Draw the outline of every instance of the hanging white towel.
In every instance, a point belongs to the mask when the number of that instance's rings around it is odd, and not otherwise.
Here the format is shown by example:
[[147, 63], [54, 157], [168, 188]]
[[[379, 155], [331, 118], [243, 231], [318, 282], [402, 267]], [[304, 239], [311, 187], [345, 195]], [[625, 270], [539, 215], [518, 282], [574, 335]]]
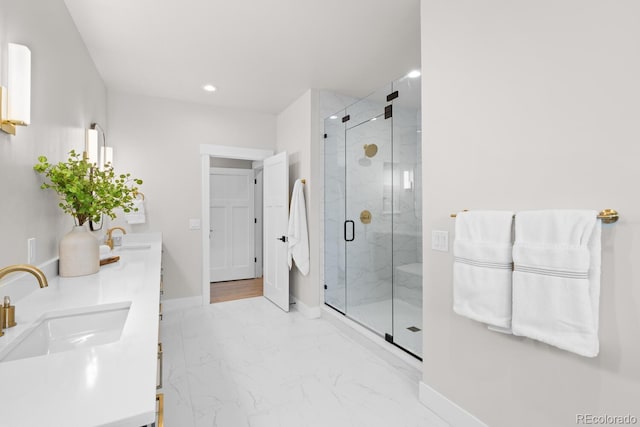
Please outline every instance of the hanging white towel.
[[[133, 208], [130, 212], [125, 214], [125, 218], [128, 224], [142, 224], [146, 222], [146, 215], [144, 205], [144, 200], [138, 199], [133, 200]], [[137, 207], [137, 211], [135, 210]]]
[[469, 211], [457, 213], [455, 228], [453, 282], [454, 312], [477, 321], [504, 328], [511, 328], [512, 245], [512, 233], [513, 211]]
[[516, 239], [513, 252], [514, 265], [513, 290], [513, 313], [512, 330], [515, 335], [526, 336], [587, 357], [596, 357], [599, 351], [598, 335], [601, 251], [601, 225], [594, 210], [549, 210], [519, 212], [516, 217], [515, 230]]
[[301, 273], [306, 276], [309, 272], [309, 249], [306, 210], [304, 194], [304, 185], [298, 178], [294, 184], [290, 209], [288, 229], [288, 255], [289, 269], [292, 269], [292, 259]]

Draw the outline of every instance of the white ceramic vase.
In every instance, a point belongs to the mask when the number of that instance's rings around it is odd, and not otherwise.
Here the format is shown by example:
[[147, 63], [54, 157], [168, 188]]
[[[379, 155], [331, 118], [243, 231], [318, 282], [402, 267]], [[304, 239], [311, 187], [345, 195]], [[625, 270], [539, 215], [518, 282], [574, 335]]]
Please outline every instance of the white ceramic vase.
[[72, 230], [61, 239], [59, 246], [59, 275], [62, 277], [72, 277], [88, 275], [98, 272], [100, 267], [99, 252], [99, 241], [93, 234], [89, 232], [86, 225], [80, 226], [74, 226]]

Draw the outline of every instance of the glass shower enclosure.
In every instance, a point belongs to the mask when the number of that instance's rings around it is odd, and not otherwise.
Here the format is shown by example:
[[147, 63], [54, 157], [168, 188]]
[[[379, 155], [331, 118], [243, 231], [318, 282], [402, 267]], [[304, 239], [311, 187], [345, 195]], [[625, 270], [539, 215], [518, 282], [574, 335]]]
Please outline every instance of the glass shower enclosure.
[[422, 293], [421, 134], [420, 79], [404, 77], [385, 86], [368, 97], [325, 119], [324, 157], [325, 197], [324, 225], [325, 229], [325, 303], [336, 310], [419, 358], [422, 353]]

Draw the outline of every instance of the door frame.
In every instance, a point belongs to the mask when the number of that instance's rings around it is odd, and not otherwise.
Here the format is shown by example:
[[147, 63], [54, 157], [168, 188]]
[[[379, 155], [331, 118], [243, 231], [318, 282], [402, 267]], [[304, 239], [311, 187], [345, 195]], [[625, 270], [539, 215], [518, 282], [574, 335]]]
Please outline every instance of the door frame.
[[200, 144], [201, 170], [201, 214], [202, 218], [201, 233], [201, 251], [202, 255], [201, 262], [202, 305], [207, 306], [210, 302], [209, 262], [210, 254], [209, 240], [210, 218], [209, 206], [210, 202], [210, 185], [209, 180], [210, 158], [213, 157], [257, 161], [261, 161], [274, 155], [274, 150], [270, 150], [240, 147], [204, 144]]

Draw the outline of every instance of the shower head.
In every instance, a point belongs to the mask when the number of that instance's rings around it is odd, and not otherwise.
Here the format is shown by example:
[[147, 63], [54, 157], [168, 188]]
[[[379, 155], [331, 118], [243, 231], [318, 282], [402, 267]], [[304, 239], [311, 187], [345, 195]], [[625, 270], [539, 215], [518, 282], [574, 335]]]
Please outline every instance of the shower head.
[[365, 144], [364, 146], [364, 150], [366, 157], [370, 157], [369, 158], [373, 157], [377, 154], [378, 148], [376, 144]]

